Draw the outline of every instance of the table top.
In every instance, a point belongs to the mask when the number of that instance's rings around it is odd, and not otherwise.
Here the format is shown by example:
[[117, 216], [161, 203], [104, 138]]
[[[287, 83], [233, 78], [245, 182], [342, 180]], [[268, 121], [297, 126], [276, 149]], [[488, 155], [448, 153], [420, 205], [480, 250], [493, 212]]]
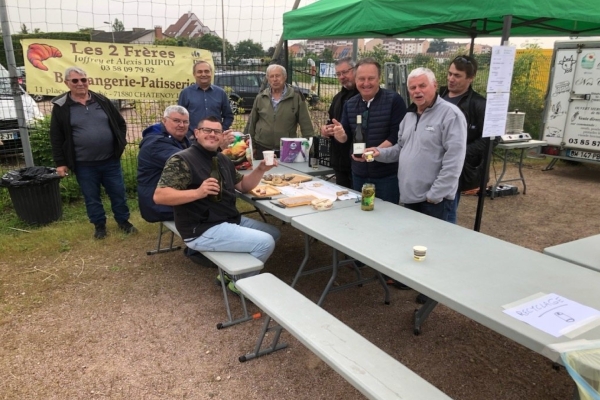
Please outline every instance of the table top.
[[[505, 314], [502, 307], [538, 293], [554, 293], [600, 310], [600, 297], [597, 293], [600, 286], [600, 274], [594, 271], [449, 223], [377, 199], [373, 211], [361, 211], [359, 207], [344, 208], [316, 215], [302, 215], [292, 219], [292, 226], [399, 281], [489, 328], [555, 361], [559, 360], [559, 354], [546, 350], [547, 345], [573, 340], [563, 336], [557, 338]], [[412, 246], [421, 245], [428, 247], [426, 259], [420, 262], [414, 260]], [[596, 326], [575, 339], [600, 339], [600, 326]]]
[[301, 173], [313, 176], [321, 176], [334, 174], [335, 172], [331, 167], [327, 167], [320, 165], [314, 168], [308, 166], [308, 162], [294, 163], [286, 163], [280, 162], [280, 166], [281, 165], [285, 166]]
[[563, 260], [600, 272], [600, 234], [597, 235], [554, 246], [543, 249], [544, 253]]
[[[283, 221], [288, 223], [292, 222], [293, 218], [303, 215], [310, 214], [324, 214], [338, 209], [351, 207], [360, 208], [360, 203], [352, 199], [341, 201], [334, 201], [332, 209], [325, 211], [318, 211], [314, 209], [309, 205], [303, 206], [281, 208], [273, 204], [268, 200], [252, 200], [253, 195], [248, 193], [241, 193], [237, 196], [250, 203], [260, 210], [268, 213]], [[286, 197], [283, 194], [278, 196], [272, 196], [273, 200]]]
[[538, 147], [546, 146], [547, 142], [546, 141], [534, 140], [531, 140], [523, 142], [505, 143], [498, 143], [497, 148], [506, 150], [513, 149], [527, 148]]

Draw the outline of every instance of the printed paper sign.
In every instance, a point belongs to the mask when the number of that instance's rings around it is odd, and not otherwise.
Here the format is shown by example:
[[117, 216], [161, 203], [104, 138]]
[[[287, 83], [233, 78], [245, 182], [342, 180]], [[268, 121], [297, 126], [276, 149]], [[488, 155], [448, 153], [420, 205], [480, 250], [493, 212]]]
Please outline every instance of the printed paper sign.
[[600, 311], [565, 298], [557, 294], [551, 293], [505, 310], [503, 312], [555, 337], [559, 337], [592, 321], [600, 318]]

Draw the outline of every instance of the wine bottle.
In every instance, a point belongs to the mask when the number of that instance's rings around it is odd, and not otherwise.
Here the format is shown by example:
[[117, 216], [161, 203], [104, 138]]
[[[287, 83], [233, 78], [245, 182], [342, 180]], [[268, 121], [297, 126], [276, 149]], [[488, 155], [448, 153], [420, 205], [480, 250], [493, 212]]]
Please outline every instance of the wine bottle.
[[218, 181], [219, 187], [219, 193], [216, 195], [209, 195], [209, 200], [213, 201], [214, 202], [220, 202], [222, 199], [222, 195], [223, 183], [220, 172], [219, 171], [219, 166], [218, 157], [213, 157], [212, 160], [212, 166], [210, 174], [210, 177], [214, 178]]
[[311, 143], [310, 149], [309, 151], [308, 166], [313, 168], [317, 168], [318, 166], [318, 149], [319, 141], [318, 137], [313, 137], [310, 139]]
[[366, 146], [363, 136], [362, 131], [362, 117], [360, 114], [356, 116], [356, 126], [354, 134], [353, 147], [353, 155], [358, 158], [361, 158]]

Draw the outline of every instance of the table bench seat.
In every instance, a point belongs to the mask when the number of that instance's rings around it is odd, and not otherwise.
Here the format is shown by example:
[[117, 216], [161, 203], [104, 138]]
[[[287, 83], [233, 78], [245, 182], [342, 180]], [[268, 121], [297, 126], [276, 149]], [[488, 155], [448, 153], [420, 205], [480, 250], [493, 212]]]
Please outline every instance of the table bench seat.
[[[402, 399], [409, 400], [426, 399], [430, 400], [441, 399], [449, 399], [449, 397], [340, 321], [329, 313], [271, 274], [265, 273], [255, 276], [245, 278], [237, 282], [238, 289], [266, 314], [261, 333], [255, 347], [254, 352], [240, 357], [242, 362], [285, 348], [286, 344], [278, 343], [282, 328], [290, 333], [343, 377], [369, 399]], [[266, 333], [271, 331], [275, 332], [270, 347], [262, 349], [262, 343]], [[280, 325], [269, 327], [271, 319], [275, 320]]]

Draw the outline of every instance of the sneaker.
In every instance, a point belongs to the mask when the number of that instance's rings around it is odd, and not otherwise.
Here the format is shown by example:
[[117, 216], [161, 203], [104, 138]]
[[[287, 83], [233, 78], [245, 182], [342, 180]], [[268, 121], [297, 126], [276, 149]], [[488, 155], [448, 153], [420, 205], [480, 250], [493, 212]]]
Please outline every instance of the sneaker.
[[106, 225], [104, 224], [96, 224], [95, 227], [94, 238], [97, 239], [103, 239], [107, 236]]
[[230, 281], [227, 286], [227, 287], [229, 290], [229, 291], [238, 296], [241, 296], [241, 293], [237, 288], [234, 281]]
[[429, 299], [429, 297], [423, 294], [419, 294], [416, 298], [416, 302], [419, 304], [425, 304]]
[[[224, 271], [223, 275], [225, 280], [226, 285], [233, 281], [231, 277], [226, 273]], [[219, 273], [215, 279], [215, 283], [217, 286], [221, 286], [221, 276]]]
[[129, 234], [137, 233], [139, 231], [128, 221], [124, 221], [126, 222], [118, 223], [118, 225], [119, 229], [124, 232], [124, 233]]

